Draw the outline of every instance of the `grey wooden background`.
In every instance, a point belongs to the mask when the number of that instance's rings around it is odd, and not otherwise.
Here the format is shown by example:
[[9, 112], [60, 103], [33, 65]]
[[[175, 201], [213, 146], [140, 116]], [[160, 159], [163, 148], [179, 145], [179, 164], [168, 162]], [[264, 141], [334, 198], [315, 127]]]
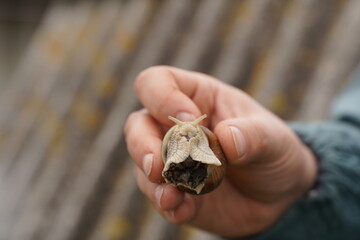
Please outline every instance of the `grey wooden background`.
[[284, 119], [305, 121], [326, 119], [330, 103], [334, 96], [343, 86], [360, 59], [360, 0], [143, 0], [105, 0], [101, 1], [54, 1], [49, 7], [20, 61], [11, 80], [0, 96], [0, 239], [52, 240], [103, 239], [107, 240], [124, 239], [182, 239], [211, 240], [219, 237], [185, 226], [176, 226], [168, 223], [152, 209], [151, 205], [138, 190], [133, 175], [133, 164], [127, 155], [123, 137], [123, 125], [129, 113], [140, 106], [132, 90], [135, 77], [142, 70], [152, 65], [165, 64], [208, 73], [249, 93], [261, 103]]

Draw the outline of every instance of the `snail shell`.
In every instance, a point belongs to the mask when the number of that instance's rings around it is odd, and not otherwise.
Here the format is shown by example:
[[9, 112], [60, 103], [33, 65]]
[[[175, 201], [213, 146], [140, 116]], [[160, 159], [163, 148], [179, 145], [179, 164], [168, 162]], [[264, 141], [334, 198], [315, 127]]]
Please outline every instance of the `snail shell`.
[[183, 122], [170, 116], [168, 118], [176, 123], [166, 134], [162, 143], [162, 157], [165, 165], [162, 174], [166, 182], [171, 184], [186, 192], [193, 194], [203, 194], [212, 191], [220, 184], [225, 172], [225, 158], [215, 134], [205, 127], [198, 124], [206, 117], [206, 114], [192, 122]]

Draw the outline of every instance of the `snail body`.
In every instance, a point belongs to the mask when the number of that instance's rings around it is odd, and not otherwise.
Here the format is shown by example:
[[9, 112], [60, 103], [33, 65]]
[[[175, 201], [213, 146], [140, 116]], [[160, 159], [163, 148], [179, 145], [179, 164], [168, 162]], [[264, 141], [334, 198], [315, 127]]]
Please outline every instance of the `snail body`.
[[205, 127], [199, 124], [207, 116], [204, 115], [192, 122], [183, 122], [170, 116], [168, 118], [176, 123], [166, 134], [163, 140], [162, 147], [162, 157], [165, 165], [162, 174], [166, 182], [171, 184], [186, 192], [193, 194], [203, 194], [211, 191], [219, 185], [224, 175], [224, 170], [225, 158], [220, 146], [214, 133]]

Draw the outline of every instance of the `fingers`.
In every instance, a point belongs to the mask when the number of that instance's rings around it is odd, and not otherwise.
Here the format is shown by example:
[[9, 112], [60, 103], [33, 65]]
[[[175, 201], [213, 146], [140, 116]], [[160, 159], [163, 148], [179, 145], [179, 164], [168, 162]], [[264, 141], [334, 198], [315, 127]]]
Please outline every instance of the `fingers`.
[[184, 193], [181, 192], [174, 187], [168, 184], [163, 183], [159, 184], [150, 182], [144, 174], [141, 169], [137, 167], [136, 170], [136, 177], [138, 185], [141, 191], [160, 209], [164, 211], [172, 210], [181, 204], [184, 200]]
[[146, 110], [141, 110], [131, 114], [128, 119], [125, 126], [125, 133], [128, 151], [131, 157], [137, 165], [152, 182], [156, 182], [158, 183], [163, 182], [162, 174], [162, 170], [164, 165], [161, 157], [161, 153], [162, 133], [160, 129], [155, 122], [149, 115]]
[[204, 113], [208, 113], [212, 107], [214, 100], [214, 80], [202, 74], [187, 71], [169, 67], [161, 67], [160, 66], [150, 68], [142, 72], [137, 79], [135, 85], [136, 91], [139, 98], [142, 103], [152, 116], [158, 121], [166, 126], [170, 126], [172, 123], [168, 120], [168, 116], [173, 116], [179, 118], [184, 121], [189, 121], [194, 119]]
[[194, 202], [191, 197], [180, 191], [174, 187], [166, 183], [160, 184], [150, 182], [141, 170], [137, 167], [135, 171], [136, 175], [137, 182], [140, 189], [150, 200], [153, 204], [156, 209], [168, 220], [173, 223], [185, 223], [191, 220], [195, 212], [195, 206]]
[[125, 126], [125, 134], [129, 153], [137, 165], [136, 170], [136, 176], [139, 187], [144, 194], [154, 203], [154, 205], [163, 216], [173, 223], [184, 223], [189, 221], [195, 213], [195, 206], [193, 201], [190, 197], [186, 197], [184, 193], [178, 190], [171, 185], [164, 183], [161, 174], [163, 168], [163, 164], [160, 151], [162, 135], [161, 131], [154, 121], [149, 115], [146, 110], [141, 110], [130, 115]]
[[271, 137], [268, 130], [268, 125], [258, 119], [263, 119], [268, 116], [264, 116], [263, 118], [256, 117], [244, 118], [234, 118], [222, 121], [216, 127], [214, 131], [218, 138], [224, 152], [230, 165], [239, 165], [247, 163], [253, 160], [270, 153], [270, 145], [276, 144]]

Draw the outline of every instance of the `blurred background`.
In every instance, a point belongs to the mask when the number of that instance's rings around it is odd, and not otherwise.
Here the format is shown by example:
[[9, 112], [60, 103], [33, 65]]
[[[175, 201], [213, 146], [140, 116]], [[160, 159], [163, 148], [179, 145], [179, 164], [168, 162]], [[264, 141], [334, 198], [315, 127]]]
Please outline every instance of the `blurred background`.
[[133, 175], [133, 165], [127, 154], [123, 137], [123, 125], [130, 111], [141, 108], [131, 88], [138, 72], [152, 65], [165, 64], [207, 73], [244, 90], [285, 120], [311, 121], [327, 119], [331, 101], [346, 82], [360, 60], [360, 1], [355, 0], [133, 0], [51, 1], [47, 0], [21, 1], [2, 0], [0, 4], [0, 213], [0, 239], [53, 240], [102, 239], [106, 240], [135, 239], [215, 240], [221, 237], [185, 226], [172, 225], [161, 218], [138, 190]]

